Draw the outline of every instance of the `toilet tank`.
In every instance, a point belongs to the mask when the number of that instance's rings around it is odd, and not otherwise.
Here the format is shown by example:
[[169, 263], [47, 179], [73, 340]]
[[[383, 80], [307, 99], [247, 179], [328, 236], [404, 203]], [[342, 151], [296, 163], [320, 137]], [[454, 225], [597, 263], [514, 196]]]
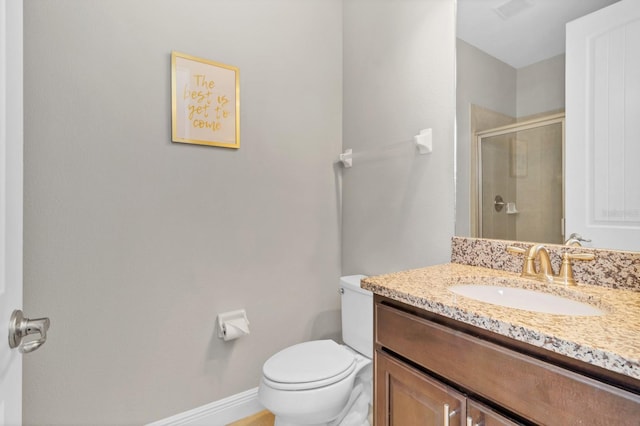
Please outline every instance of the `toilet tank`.
[[367, 277], [364, 275], [352, 275], [340, 277], [340, 286], [342, 314], [342, 337], [345, 344], [362, 354], [371, 359], [373, 354], [373, 296], [372, 292], [365, 290], [360, 287], [360, 280]]

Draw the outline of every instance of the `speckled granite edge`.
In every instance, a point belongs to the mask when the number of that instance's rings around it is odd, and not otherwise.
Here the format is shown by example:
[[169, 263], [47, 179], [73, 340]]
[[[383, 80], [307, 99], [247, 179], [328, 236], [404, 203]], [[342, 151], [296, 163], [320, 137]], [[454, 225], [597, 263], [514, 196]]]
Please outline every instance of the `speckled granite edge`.
[[[569, 288], [562, 286], [551, 286], [532, 280], [524, 279], [515, 274], [497, 269], [489, 269], [452, 263], [362, 279], [361, 286], [377, 294], [526, 343], [542, 348], [640, 380], [640, 322], [638, 318], [640, 302], [640, 293], [632, 291], [617, 290], [596, 286], [581, 286]], [[449, 290], [450, 286], [466, 283], [497, 285], [543, 290], [597, 305], [606, 311], [605, 316], [568, 316], [543, 314], [493, 305], [456, 295]]]
[[635, 378], [640, 379], [640, 361], [627, 359], [613, 352], [593, 348], [547, 334], [526, 327], [487, 317], [440, 303], [432, 303], [427, 300], [413, 297], [405, 293], [399, 294], [381, 287], [373, 286], [365, 286], [371, 291], [377, 294], [412, 305], [443, 316], [468, 324], [529, 344], [594, 365]]
[[[549, 252], [552, 264], [556, 273], [559, 269], [561, 264], [561, 256], [562, 252], [583, 253], [592, 253], [596, 256], [594, 261], [575, 261], [573, 265], [574, 278], [580, 283], [600, 286], [609, 288], [630, 290], [640, 292], [640, 252], [631, 252], [589, 248], [585, 247], [573, 247], [549, 244], [545, 246]], [[510, 253], [506, 250], [508, 246], [514, 246], [528, 248], [534, 243], [500, 240], [483, 239], [460, 237], [453, 237], [451, 248], [451, 262], [461, 264], [519, 273], [522, 269], [523, 260], [521, 256]]]

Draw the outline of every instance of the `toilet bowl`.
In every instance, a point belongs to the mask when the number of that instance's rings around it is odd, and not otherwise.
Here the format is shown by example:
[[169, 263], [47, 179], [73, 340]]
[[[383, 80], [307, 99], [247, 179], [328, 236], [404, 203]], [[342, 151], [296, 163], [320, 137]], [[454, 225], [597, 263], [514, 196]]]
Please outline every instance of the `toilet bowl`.
[[258, 393], [259, 399], [263, 406], [272, 412], [276, 418], [276, 426], [300, 426], [304, 425], [325, 426], [338, 425], [356, 399], [360, 397], [371, 399], [371, 373], [373, 312], [372, 294], [360, 288], [360, 280], [364, 275], [355, 275], [341, 278], [343, 337], [345, 345], [339, 344], [332, 340], [318, 340], [301, 343], [285, 348], [268, 359], [264, 365]]
[[291, 425], [327, 425], [339, 417], [350, 397], [356, 377], [367, 365], [371, 364], [371, 360], [331, 340], [320, 340], [307, 342], [292, 346], [272, 356], [265, 364], [263, 368], [264, 373], [259, 388], [260, 402], [276, 416], [278, 426]]

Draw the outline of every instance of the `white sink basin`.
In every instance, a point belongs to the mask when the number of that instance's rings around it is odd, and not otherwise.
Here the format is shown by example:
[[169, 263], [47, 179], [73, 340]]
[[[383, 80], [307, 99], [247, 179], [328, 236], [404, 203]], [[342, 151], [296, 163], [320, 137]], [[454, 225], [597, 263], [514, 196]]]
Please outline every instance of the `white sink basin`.
[[470, 284], [472, 285], [458, 285], [450, 287], [448, 289], [459, 295], [478, 300], [484, 302], [511, 308], [543, 313], [563, 315], [584, 316], [599, 316], [604, 314], [603, 311], [591, 305], [560, 296], [540, 292], [532, 290], [495, 286]]

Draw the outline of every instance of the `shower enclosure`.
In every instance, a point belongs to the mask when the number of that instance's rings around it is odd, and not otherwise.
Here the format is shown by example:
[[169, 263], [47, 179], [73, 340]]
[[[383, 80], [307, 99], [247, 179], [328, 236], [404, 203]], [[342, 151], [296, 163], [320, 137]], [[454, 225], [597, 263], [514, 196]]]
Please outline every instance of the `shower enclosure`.
[[476, 133], [476, 195], [473, 201], [476, 211], [476, 236], [486, 238], [553, 243], [562, 243], [564, 238], [563, 221], [563, 208], [564, 202], [563, 179], [564, 113], [548, 116]]

